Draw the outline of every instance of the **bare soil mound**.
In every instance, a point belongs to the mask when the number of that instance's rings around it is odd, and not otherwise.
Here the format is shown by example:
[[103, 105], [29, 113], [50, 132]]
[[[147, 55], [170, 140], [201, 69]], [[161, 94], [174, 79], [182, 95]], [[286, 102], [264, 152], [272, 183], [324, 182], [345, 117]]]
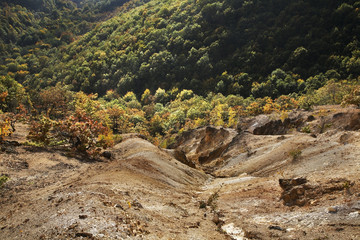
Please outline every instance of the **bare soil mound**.
[[121, 159], [120, 164], [125, 168], [142, 175], [149, 177], [173, 187], [179, 188], [186, 186], [197, 186], [203, 183], [208, 178], [205, 174], [187, 166], [187, 165], [180, 163], [165, 151], [163, 151], [147, 141], [139, 138], [130, 138], [115, 146], [112, 152], [114, 153], [115, 159]]
[[[165, 152], [146, 141], [136, 137], [131, 137], [111, 149], [113, 160], [90, 161], [86, 159], [78, 159], [60, 149], [54, 149], [50, 150], [42, 148], [21, 146], [12, 146], [13, 152], [5, 152], [1, 153], [0, 172], [9, 174], [10, 179], [1, 191], [0, 239], [73, 239], [77, 238], [104, 239], [121, 239], [128, 238], [141, 239], [145, 237], [149, 239], [160, 239], [164, 237], [179, 236], [186, 239], [191, 236], [190, 232], [197, 227], [202, 218], [194, 209], [198, 210], [198, 202], [193, 192], [208, 179], [206, 175], [177, 161]], [[206, 231], [213, 231], [212, 236], [222, 235], [214, 230], [210, 219], [208, 229], [203, 232], [193, 233], [201, 239], [206, 239]], [[179, 230], [179, 223], [183, 229]]]

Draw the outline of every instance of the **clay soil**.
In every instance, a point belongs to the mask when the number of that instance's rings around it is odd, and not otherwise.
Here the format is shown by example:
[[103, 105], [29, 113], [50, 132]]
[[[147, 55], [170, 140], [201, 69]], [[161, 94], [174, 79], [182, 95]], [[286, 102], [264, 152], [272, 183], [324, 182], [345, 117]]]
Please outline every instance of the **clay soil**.
[[[1, 146], [0, 161], [0, 174], [6, 174], [11, 178], [0, 190], [0, 239], [280, 239], [360, 239], [360, 132], [356, 126], [356, 119], [348, 119], [358, 115], [358, 109], [343, 109], [337, 106], [329, 106], [302, 113], [312, 117], [305, 123], [307, 131], [294, 128], [281, 135], [255, 135], [247, 130], [233, 134], [231, 143], [215, 158], [207, 166], [192, 168], [175, 159], [169, 153], [136, 136], [130, 136], [109, 150], [112, 157], [95, 160], [77, 156], [63, 148], [46, 148], [26, 146], [27, 124], [17, 124], [15, 133]], [[307, 186], [313, 190], [301, 194], [305, 202], [300, 206], [295, 204], [290, 206], [280, 198], [283, 191], [279, 184], [279, 179], [293, 179], [299, 177], [307, 178]]]

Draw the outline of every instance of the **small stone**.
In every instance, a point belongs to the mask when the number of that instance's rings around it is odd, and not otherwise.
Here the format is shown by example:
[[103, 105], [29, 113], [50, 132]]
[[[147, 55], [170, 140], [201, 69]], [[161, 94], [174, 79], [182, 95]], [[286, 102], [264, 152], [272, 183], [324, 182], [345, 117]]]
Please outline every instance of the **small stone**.
[[271, 225], [268, 227], [270, 230], [276, 230], [283, 231], [287, 231], [279, 226]]
[[142, 209], [143, 207], [140, 202], [136, 199], [130, 204], [134, 207], [134, 208], [138, 210], [138, 209]]
[[260, 239], [258, 236], [259, 233], [251, 231], [245, 231], [244, 233], [244, 237], [248, 238], [249, 239]]
[[79, 219], [85, 219], [89, 216], [86, 215], [79, 215]]
[[212, 220], [216, 225], [220, 222], [220, 219], [218, 215], [219, 214], [215, 214]]
[[79, 225], [76, 223], [73, 224], [68, 227], [68, 230], [76, 229], [75, 228]]
[[352, 218], [355, 218], [360, 216], [360, 213], [358, 211], [354, 212], [349, 213], [349, 215], [348, 216]]
[[93, 235], [90, 233], [82, 232], [78, 232], [80, 233], [76, 233], [75, 236], [78, 237], [93, 238]]
[[311, 116], [308, 116], [307, 121], [310, 122], [315, 120], [315, 117], [313, 115], [309, 115]]
[[332, 213], [333, 214], [337, 213], [337, 211], [338, 211], [336, 207], [330, 207], [327, 209], [328, 213]]
[[[354, 208], [356, 210], [360, 210], [360, 201], [355, 202], [352, 206], [352, 208]], [[360, 198], [360, 193], [358, 195]]]
[[114, 206], [115, 208], [119, 208], [123, 210], [125, 209], [119, 204], [115, 204]]
[[317, 138], [317, 135], [313, 133], [309, 135], [312, 136], [310, 137]]
[[206, 208], [207, 205], [205, 201], [201, 200], [199, 204], [199, 208]]
[[199, 228], [200, 224], [200, 222], [196, 222], [196, 223], [189, 225], [188, 228]]
[[113, 157], [113, 156], [112, 152], [108, 151], [104, 151], [102, 154], [102, 156], [108, 159], [112, 159]]

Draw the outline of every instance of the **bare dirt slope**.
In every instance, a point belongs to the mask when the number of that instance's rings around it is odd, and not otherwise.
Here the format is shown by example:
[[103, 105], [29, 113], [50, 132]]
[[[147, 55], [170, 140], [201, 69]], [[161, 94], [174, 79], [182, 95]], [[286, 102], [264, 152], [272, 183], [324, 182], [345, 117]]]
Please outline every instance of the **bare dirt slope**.
[[144, 237], [148, 239], [189, 238], [193, 236], [197, 239], [207, 239], [208, 232], [213, 232], [208, 236], [217, 239], [222, 238], [210, 220], [203, 223], [204, 231], [195, 232], [203, 216], [198, 212], [198, 202], [194, 193], [208, 177], [203, 173], [180, 163], [161, 150], [144, 140], [136, 137], [125, 140], [114, 148], [112, 152], [114, 159], [100, 162], [88, 162], [84, 159], [78, 159], [68, 156], [61, 150], [49, 150], [40, 148], [17, 146], [9, 147], [1, 156], [1, 171], [9, 174], [11, 179], [2, 190], [0, 224], [1, 228], [0, 239], [68, 239], [74, 238], [117, 239], [131, 238], [140, 239]]
[[[218, 127], [209, 127], [197, 129], [180, 136], [172, 151], [159, 149], [145, 140], [135, 137], [128, 138], [110, 150], [113, 158], [94, 161], [75, 157], [62, 149], [44, 149], [15, 144], [3, 145], [0, 155], [0, 173], [7, 173], [11, 178], [0, 191], [0, 239], [360, 239], [360, 131], [360, 111], [356, 109], [343, 109], [336, 106], [327, 106], [310, 112], [298, 111], [291, 114], [283, 122], [275, 115], [244, 119], [237, 131]], [[18, 125], [16, 134], [11, 139], [20, 143], [25, 141], [26, 125]], [[279, 184], [279, 179], [295, 179], [300, 177], [304, 180], [283, 180], [282, 188]]]

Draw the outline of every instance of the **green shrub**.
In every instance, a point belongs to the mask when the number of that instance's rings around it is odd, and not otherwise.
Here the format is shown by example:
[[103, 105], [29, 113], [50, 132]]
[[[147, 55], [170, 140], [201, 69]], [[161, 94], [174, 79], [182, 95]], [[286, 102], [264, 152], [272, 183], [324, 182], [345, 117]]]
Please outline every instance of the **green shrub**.
[[301, 132], [306, 133], [311, 133], [311, 129], [309, 125], [305, 125], [307, 126], [302, 127]]
[[217, 203], [216, 203], [219, 197], [219, 191], [216, 192], [211, 195], [210, 196], [208, 199], [206, 204], [212, 208], [212, 210], [215, 210], [217, 207]]
[[5, 175], [1, 175], [0, 178], [0, 188], [2, 188], [3, 184], [9, 180], [9, 177]]
[[27, 138], [32, 141], [41, 145], [50, 145], [53, 139], [53, 135], [52, 137], [50, 132], [55, 122], [48, 117], [46, 116], [41, 116], [38, 120], [34, 121], [31, 122], [30, 126], [30, 130], [28, 135]]
[[291, 150], [289, 153], [289, 154], [291, 157], [293, 161], [294, 161], [298, 160], [302, 153], [303, 152], [299, 149], [293, 149], [295, 150]]

